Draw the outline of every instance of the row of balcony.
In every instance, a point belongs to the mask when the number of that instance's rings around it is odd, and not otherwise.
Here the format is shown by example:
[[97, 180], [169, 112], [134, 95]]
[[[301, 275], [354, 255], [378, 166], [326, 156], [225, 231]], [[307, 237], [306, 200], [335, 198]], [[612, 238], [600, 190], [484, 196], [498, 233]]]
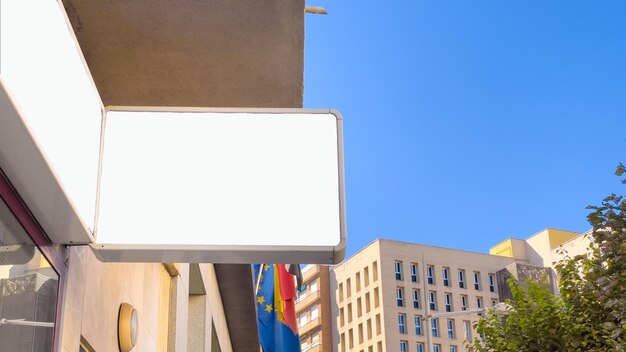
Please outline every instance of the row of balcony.
[[314, 290], [316, 291], [309, 291], [299, 296], [295, 301], [296, 307], [295, 307], [298, 312], [304, 309], [314, 303], [320, 299], [321, 295], [319, 290]]

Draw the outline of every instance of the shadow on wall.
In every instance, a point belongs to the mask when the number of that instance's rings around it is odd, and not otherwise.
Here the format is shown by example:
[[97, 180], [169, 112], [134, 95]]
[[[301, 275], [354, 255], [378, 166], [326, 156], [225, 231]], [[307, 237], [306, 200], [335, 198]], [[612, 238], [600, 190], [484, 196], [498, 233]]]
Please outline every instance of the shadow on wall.
[[512, 295], [507, 280], [512, 277], [518, 281], [522, 287], [526, 288], [529, 286], [526, 282], [527, 279], [538, 282], [545, 280], [551, 289], [552, 293], [556, 293], [555, 289], [554, 280], [553, 269], [550, 268], [520, 263], [513, 263], [496, 273], [498, 286], [499, 298], [500, 301], [504, 301], [507, 299], [512, 299]]

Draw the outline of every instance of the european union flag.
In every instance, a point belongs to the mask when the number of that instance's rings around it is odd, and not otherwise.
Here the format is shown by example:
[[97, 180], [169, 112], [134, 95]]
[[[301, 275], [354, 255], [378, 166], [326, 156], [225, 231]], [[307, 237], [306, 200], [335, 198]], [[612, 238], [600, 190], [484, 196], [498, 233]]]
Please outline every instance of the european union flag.
[[287, 271], [284, 264], [265, 264], [258, 267], [259, 276], [256, 297], [256, 301], [259, 335], [261, 345], [263, 352], [301, 352], [295, 312], [295, 298], [296, 294], [294, 280], [294, 276]]

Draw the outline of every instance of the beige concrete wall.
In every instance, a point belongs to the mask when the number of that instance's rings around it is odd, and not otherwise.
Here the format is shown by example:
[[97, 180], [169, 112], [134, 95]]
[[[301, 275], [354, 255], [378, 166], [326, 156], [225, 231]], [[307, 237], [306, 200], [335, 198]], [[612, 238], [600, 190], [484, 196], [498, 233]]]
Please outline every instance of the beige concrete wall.
[[552, 256], [553, 250], [558, 248], [563, 243], [581, 236], [580, 234], [573, 232], [547, 228], [530, 237], [525, 241], [527, 245], [526, 248], [527, 259], [530, 264], [539, 266], [552, 267], [555, 260]]
[[[117, 351], [117, 320], [120, 303], [129, 303], [138, 310], [139, 326], [138, 343], [133, 351], [141, 352], [202, 350], [209, 351], [206, 347], [211, 345], [211, 330], [214, 324], [221, 351], [232, 352], [231, 345], [215, 274], [211, 264], [202, 264], [201, 269], [206, 295], [189, 296], [189, 264], [176, 264], [177, 274], [172, 277], [162, 264], [110, 263], [99, 262], [87, 247], [71, 247], [69, 251], [69, 267], [66, 284], [66, 291], [62, 317], [62, 351], [77, 352], [82, 335], [96, 351]], [[192, 325], [190, 330], [189, 322], [199, 322], [204, 323]]]
[[208, 305], [213, 323], [213, 327], [216, 332], [216, 336], [222, 352], [232, 352], [233, 350], [229, 333], [229, 328], [227, 324], [224, 307], [218, 286], [218, 282], [213, 264], [200, 264], [202, 269], [203, 267], [207, 268], [201, 271], [206, 274], [205, 285], [207, 292]]
[[[581, 235], [564, 242], [560, 247], [554, 248], [551, 252], [551, 257], [554, 262], [558, 262], [563, 259], [567, 256], [573, 257], [579, 255], [588, 253], [588, 248], [591, 242], [589, 238]], [[562, 253], [561, 250], [567, 251], [566, 253]]]
[[[341, 336], [344, 336], [346, 346], [345, 351], [353, 351], [368, 350], [368, 347], [372, 347], [373, 351], [377, 351], [378, 345], [384, 350], [385, 336], [385, 329], [383, 311], [382, 287], [381, 283], [379, 242], [375, 241], [342, 263], [332, 268], [330, 275], [331, 301], [331, 311], [333, 318], [333, 351], [344, 351], [340, 348]], [[363, 330], [363, 342], [359, 343], [359, 324]], [[357, 291], [356, 272], [360, 273], [360, 289]], [[349, 348], [349, 336], [351, 330], [353, 337], [353, 347]], [[350, 278], [350, 297], [347, 293], [347, 282]], [[371, 337], [368, 337], [368, 320], [371, 327]], [[361, 301], [361, 316], [358, 315], [358, 306]], [[377, 332], [377, 316], [380, 322], [380, 330]], [[351, 308], [352, 320], [350, 323], [348, 316]], [[367, 309], [367, 297], [369, 297], [369, 313]], [[378, 306], [376, 306], [376, 294], [378, 298]], [[368, 284], [364, 283], [367, 276]]]
[[[498, 292], [490, 292], [488, 282], [488, 274], [495, 274], [501, 268], [514, 261], [510, 258], [472, 252], [437, 247], [416, 245], [393, 241], [381, 241], [381, 266], [387, 345], [389, 351], [399, 350], [399, 340], [409, 341], [409, 347], [414, 350], [417, 342], [426, 342], [425, 337], [414, 336], [414, 315], [424, 316], [429, 313], [434, 315], [445, 312], [444, 294], [449, 292], [452, 296], [452, 311], [461, 311], [461, 295], [467, 296], [469, 309], [478, 309], [476, 299], [481, 296], [483, 308], [488, 306], [492, 299], [498, 300]], [[475, 313], [450, 317], [455, 323], [455, 338], [450, 340], [447, 336], [446, 317], [439, 318], [439, 337], [433, 337], [433, 343], [443, 346], [443, 351], [447, 351], [450, 345], [457, 346], [460, 351], [464, 343], [462, 320], [475, 321], [479, 319]], [[406, 313], [408, 334], [400, 334], [398, 327], [398, 313]], [[420, 275], [418, 283], [411, 283], [409, 269], [411, 263], [418, 264]], [[405, 305], [402, 309], [397, 307], [396, 298], [396, 287], [404, 287], [405, 297]], [[419, 289], [421, 294], [420, 309], [414, 309], [412, 305], [411, 293], [413, 289]], [[426, 278], [426, 266], [434, 266], [434, 285], [426, 284], [425, 291], [423, 282]], [[427, 310], [428, 295], [431, 291], [436, 293], [437, 311], [431, 311]], [[394, 261], [402, 261], [403, 280], [395, 280]], [[450, 276], [449, 282], [451, 286], [447, 287], [443, 285], [442, 271], [444, 267], [449, 268]], [[460, 288], [458, 281], [458, 270], [465, 270], [465, 288]], [[473, 283], [473, 272], [478, 272], [480, 277], [480, 290], [475, 290]], [[428, 328], [423, 324], [422, 329]]]
[[526, 242], [524, 240], [516, 239], [511, 239], [512, 255], [513, 258], [521, 260], [527, 260]]
[[161, 264], [110, 264], [100, 263], [87, 248], [72, 247], [70, 251], [64, 314], [62, 344], [64, 351], [77, 351], [81, 334], [96, 351], [117, 351], [117, 320], [120, 303], [130, 303], [137, 309], [139, 320], [138, 351], [158, 351], [157, 342], [161, 339], [159, 325], [161, 314], [167, 314], [167, 310], [163, 313], [160, 299], [162, 276], [167, 274]]

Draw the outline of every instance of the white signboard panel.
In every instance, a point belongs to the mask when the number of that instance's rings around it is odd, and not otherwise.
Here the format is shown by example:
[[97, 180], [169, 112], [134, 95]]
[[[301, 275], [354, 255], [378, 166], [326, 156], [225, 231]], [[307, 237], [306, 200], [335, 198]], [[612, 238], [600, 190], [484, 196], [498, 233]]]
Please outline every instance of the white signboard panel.
[[[0, 129], [0, 137], [6, 142], [24, 133], [20, 141], [34, 143], [42, 153], [38, 155], [21, 154], [26, 150], [17, 148], [17, 142], [2, 150], [2, 169], [9, 176], [22, 197], [45, 229], [48, 236], [56, 243], [86, 243], [93, 239], [90, 232], [94, 227], [100, 137], [103, 108], [61, 4], [51, 0], [1, 0], [0, 5], [0, 75], [4, 97], [3, 119], [15, 119], [7, 122]], [[19, 123], [22, 127], [17, 131], [8, 128]], [[52, 177], [40, 174], [44, 168]]]
[[114, 108], [106, 113], [104, 133], [98, 219], [96, 226], [96, 243], [92, 246], [102, 260], [127, 261], [164, 261], [259, 262], [307, 262], [332, 263], [342, 260], [345, 247], [345, 223], [341, 119], [336, 112], [325, 110], [202, 110], [170, 111], [151, 109]]

